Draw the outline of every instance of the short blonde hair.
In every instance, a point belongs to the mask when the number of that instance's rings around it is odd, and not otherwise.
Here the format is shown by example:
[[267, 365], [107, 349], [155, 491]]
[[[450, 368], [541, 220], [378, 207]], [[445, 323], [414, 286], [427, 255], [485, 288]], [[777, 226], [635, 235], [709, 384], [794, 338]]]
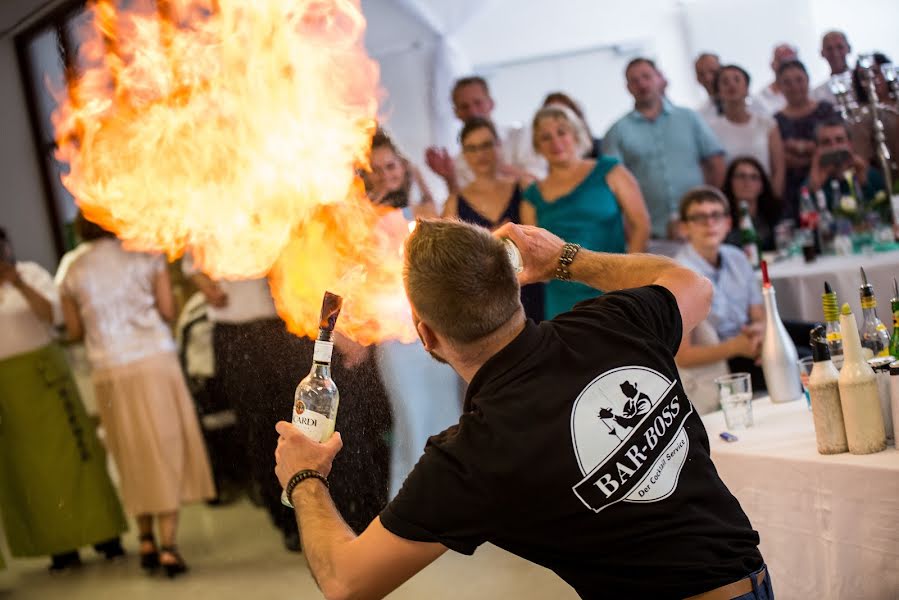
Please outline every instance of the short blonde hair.
[[487, 229], [456, 220], [440, 219], [423, 219], [418, 221], [414, 230], [405, 243], [404, 283], [409, 300], [418, 317], [436, 331], [454, 341], [465, 344], [475, 342], [494, 332], [513, 317], [521, 308], [519, 283], [502, 241], [493, 236]]
[[574, 134], [578, 153], [582, 156], [589, 152], [593, 143], [586, 125], [582, 119], [572, 110], [567, 106], [560, 103], [550, 103], [537, 111], [532, 122], [532, 145], [535, 151], [539, 153], [538, 146], [538, 129], [540, 122], [546, 119], [552, 119], [564, 121], [570, 125]]

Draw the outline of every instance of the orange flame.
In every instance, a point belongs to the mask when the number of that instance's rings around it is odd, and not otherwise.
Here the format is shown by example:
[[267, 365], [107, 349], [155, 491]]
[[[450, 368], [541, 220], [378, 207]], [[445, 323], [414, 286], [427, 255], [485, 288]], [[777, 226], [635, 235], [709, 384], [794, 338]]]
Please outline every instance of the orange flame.
[[120, 11], [112, 0], [99, 0], [89, 5], [92, 18], [79, 51], [77, 75], [71, 76], [54, 117], [59, 159], [70, 167], [62, 179], [87, 217], [116, 233], [130, 249], [165, 252], [172, 260], [189, 250], [200, 268], [214, 278], [238, 279], [259, 277], [271, 272], [272, 290], [280, 313], [295, 334], [315, 334], [322, 294], [326, 288], [346, 297], [339, 329], [364, 344], [387, 338], [412, 339], [413, 334], [401, 285], [401, 239], [366, 199], [355, 168], [366, 165], [377, 113], [378, 67], [363, 51], [365, 21], [355, 0], [142, 0]]

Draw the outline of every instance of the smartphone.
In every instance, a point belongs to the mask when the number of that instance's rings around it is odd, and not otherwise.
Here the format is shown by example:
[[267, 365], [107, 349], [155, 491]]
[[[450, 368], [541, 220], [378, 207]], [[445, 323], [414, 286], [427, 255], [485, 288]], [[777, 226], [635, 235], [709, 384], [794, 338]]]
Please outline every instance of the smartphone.
[[851, 155], [849, 151], [844, 149], [840, 149], [822, 154], [819, 159], [819, 163], [821, 167], [841, 166], [847, 163], [851, 160]]
[[4, 230], [0, 229], [0, 260], [8, 263], [14, 265], [16, 264], [15, 256], [11, 241]]

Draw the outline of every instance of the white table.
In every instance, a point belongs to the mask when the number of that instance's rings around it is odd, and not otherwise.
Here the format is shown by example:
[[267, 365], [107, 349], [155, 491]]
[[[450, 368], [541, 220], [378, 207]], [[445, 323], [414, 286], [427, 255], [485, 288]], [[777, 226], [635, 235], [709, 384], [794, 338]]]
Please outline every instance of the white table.
[[786, 319], [819, 322], [823, 320], [821, 297], [824, 291], [824, 282], [828, 281], [836, 292], [840, 303], [849, 302], [858, 320], [861, 316], [859, 289], [861, 282], [859, 267], [864, 267], [869, 281], [873, 286], [879, 303], [878, 315], [891, 330], [891, 316], [889, 300], [893, 297], [893, 277], [899, 278], [899, 250], [868, 255], [863, 254], [848, 256], [823, 256], [808, 264], [799, 256], [769, 264], [769, 274], [776, 291], [780, 317]]
[[725, 442], [718, 435], [726, 429], [721, 411], [702, 416], [709, 435], [712, 457], [721, 478], [740, 502], [761, 538], [760, 548], [771, 572], [777, 600], [810, 599], [833, 599], [896, 600], [899, 596], [899, 452], [893, 447], [876, 454], [857, 456], [846, 453], [826, 456], [817, 454], [812, 416], [804, 400], [776, 405], [765, 398], [753, 401], [754, 427], [733, 432], [739, 439], [735, 442]]

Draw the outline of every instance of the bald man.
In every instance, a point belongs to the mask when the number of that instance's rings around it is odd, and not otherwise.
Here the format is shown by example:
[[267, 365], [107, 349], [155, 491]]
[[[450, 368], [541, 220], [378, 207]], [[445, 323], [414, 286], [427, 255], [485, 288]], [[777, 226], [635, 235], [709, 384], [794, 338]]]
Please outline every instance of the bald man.
[[720, 62], [719, 58], [716, 54], [708, 53], [702, 53], [695, 60], [694, 65], [696, 77], [696, 81], [706, 90], [708, 97], [696, 111], [707, 121], [719, 114], [718, 104], [714, 90], [714, 84], [717, 73], [720, 68]]
[[770, 65], [774, 74], [775, 79], [752, 98], [752, 109], [760, 113], [771, 116], [783, 109], [786, 105], [786, 100], [776, 81], [777, 77], [777, 73], [781, 65], [786, 62], [798, 59], [798, 53], [796, 47], [790, 44], [784, 43], [775, 47]]
[[[849, 72], [848, 56], [852, 50], [844, 31], [833, 30], [823, 34], [821, 46], [821, 55], [829, 64], [832, 76]], [[836, 105], [836, 99], [829, 87], [829, 78], [812, 90], [811, 95], [815, 100], [824, 101]]]

